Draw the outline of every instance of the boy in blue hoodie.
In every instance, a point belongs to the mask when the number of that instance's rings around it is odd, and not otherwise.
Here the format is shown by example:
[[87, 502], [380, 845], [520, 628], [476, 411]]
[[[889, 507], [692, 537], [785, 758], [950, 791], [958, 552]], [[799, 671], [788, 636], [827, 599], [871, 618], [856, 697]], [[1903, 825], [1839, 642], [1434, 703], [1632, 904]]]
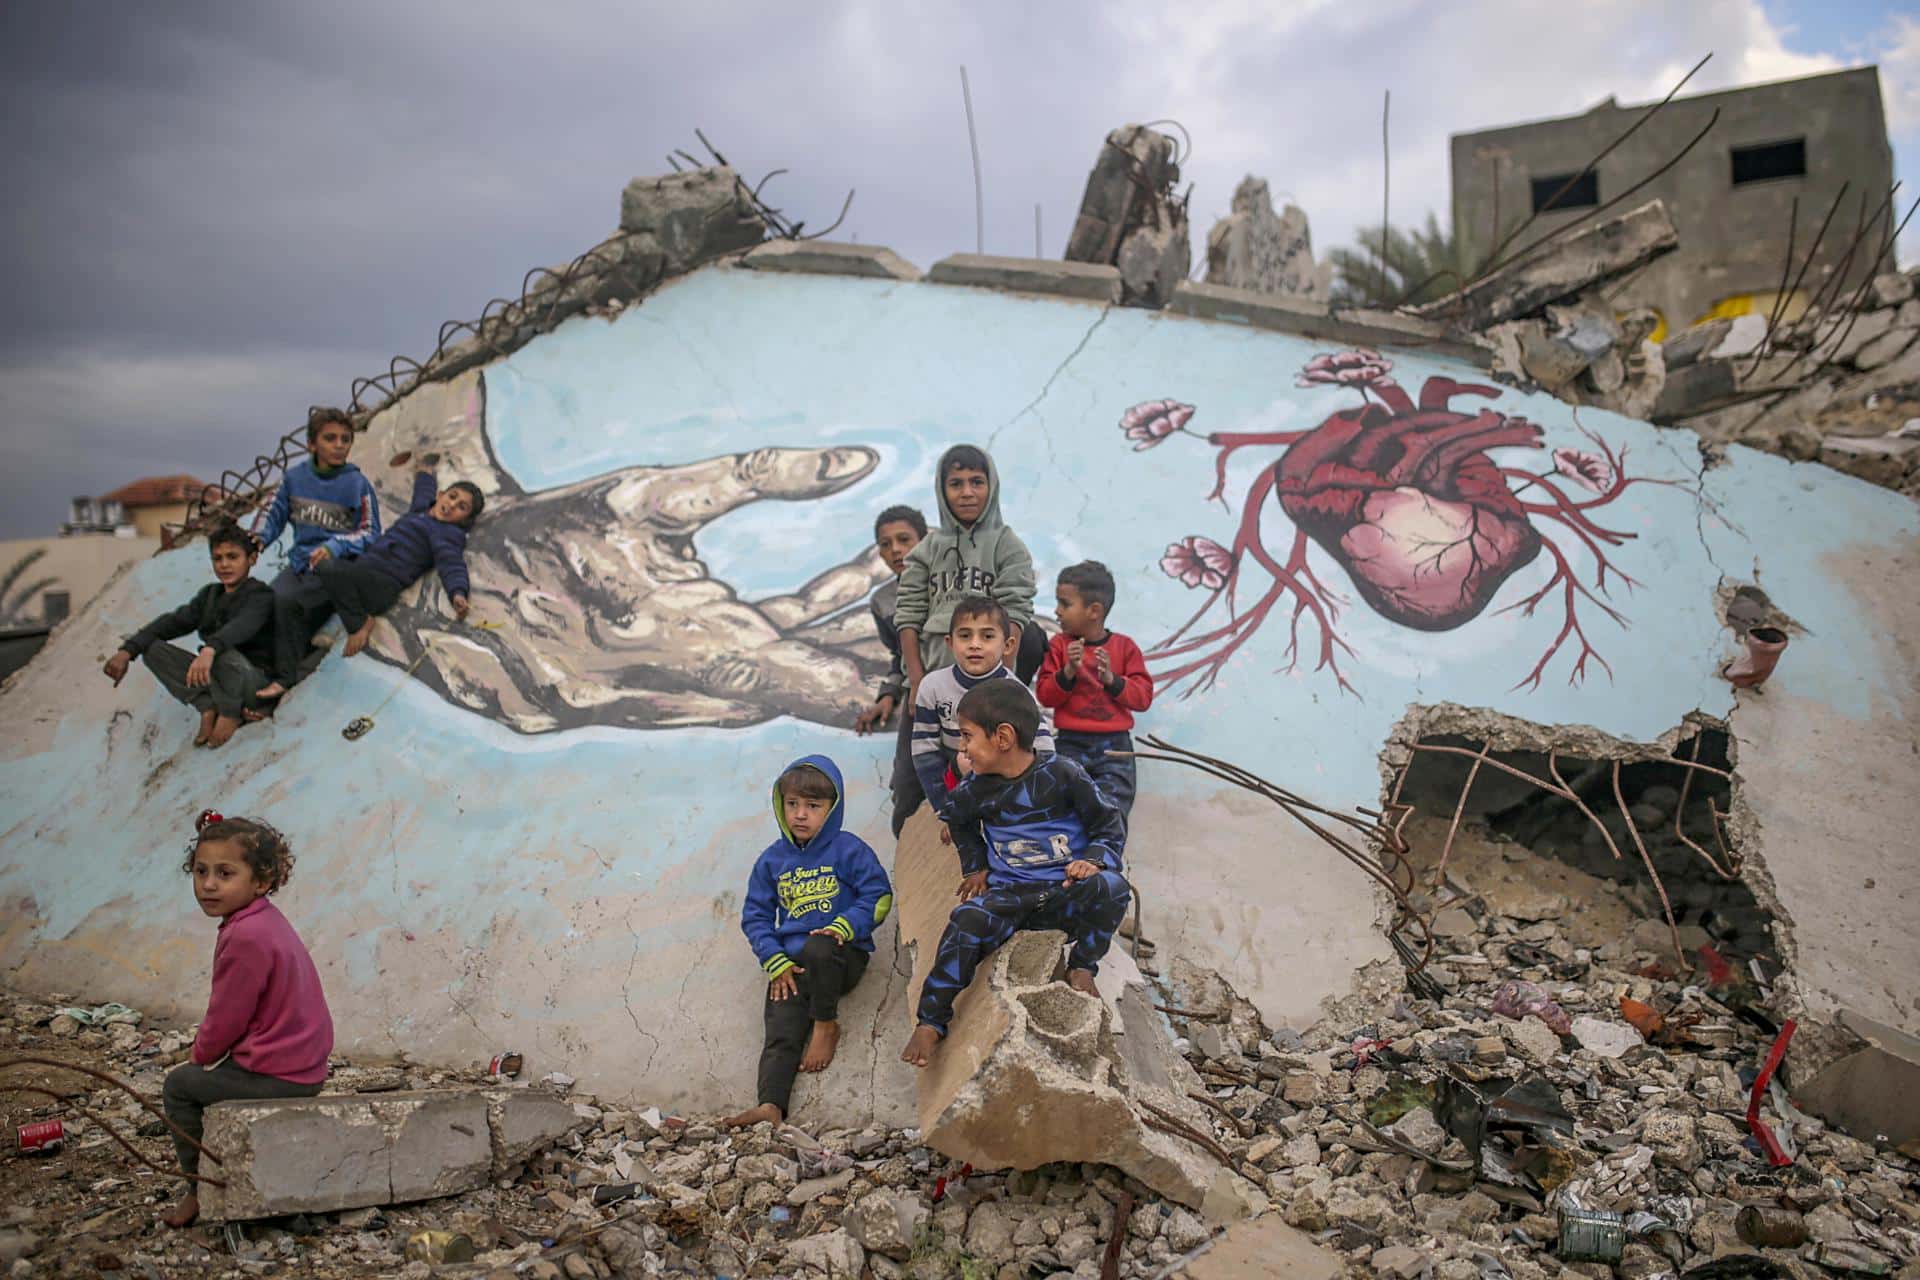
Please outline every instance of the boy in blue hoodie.
[[781, 836], [761, 852], [751, 872], [740, 924], [769, 982], [764, 1009], [765, 1041], [758, 1072], [758, 1105], [725, 1121], [731, 1128], [785, 1120], [796, 1071], [819, 1072], [831, 1065], [839, 1037], [838, 1002], [858, 984], [873, 950], [872, 933], [892, 910], [891, 883], [871, 848], [857, 836], [843, 830], [844, 786], [840, 770], [827, 756], [809, 755], [793, 762], [779, 776], [773, 790], [773, 810]]
[[912, 1066], [925, 1067], [947, 1030], [956, 997], [970, 984], [981, 961], [1021, 930], [1060, 930], [1068, 936], [1067, 981], [1075, 990], [1094, 995], [1096, 973], [1131, 900], [1131, 890], [1121, 871], [1125, 829], [1118, 810], [1097, 790], [1081, 766], [1061, 755], [1039, 757], [1032, 747], [1042, 717], [1032, 695], [1015, 681], [999, 679], [976, 684], [962, 697], [956, 711], [971, 772], [949, 795], [949, 827], [964, 872], [956, 895], [963, 900], [952, 912], [918, 999], [916, 1027], [900, 1057]]
[[469, 581], [464, 553], [467, 531], [484, 509], [484, 496], [476, 485], [461, 480], [440, 491], [433, 471], [434, 455], [422, 457], [415, 479], [410, 511], [352, 561], [322, 561], [317, 572], [332, 607], [338, 611], [349, 636], [343, 651], [350, 657], [360, 652], [369, 641], [373, 618], [391, 607], [401, 593], [431, 567], [436, 568], [456, 617], [464, 620], [469, 610]]
[[381, 532], [378, 502], [370, 482], [348, 459], [355, 434], [350, 417], [341, 409], [318, 405], [309, 411], [307, 430], [310, 459], [286, 470], [269, 504], [255, 522], [253, 538], [263, 553], [290, 524], [294, 535], [282, 571], [271, 583], [274, 595], [275, 680], [257, 696], [270, 703], [306, 673], [302, 668], [314, 635], [332, 614], [332, 606], [315, 570], [321, 563], [354, 557]]

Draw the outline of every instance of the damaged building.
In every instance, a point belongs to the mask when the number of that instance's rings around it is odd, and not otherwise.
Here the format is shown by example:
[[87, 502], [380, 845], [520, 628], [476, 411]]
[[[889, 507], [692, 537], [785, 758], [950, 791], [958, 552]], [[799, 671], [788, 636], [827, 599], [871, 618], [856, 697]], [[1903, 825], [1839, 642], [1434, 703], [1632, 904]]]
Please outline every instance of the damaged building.
[[[1861, 1257], [1891, 1269], [1920, 1257], [1912, 1123], [1920, 801], [1920, 596], [1920, 514], [1897, 486], [1648, 419], [1670, 376], [1668, 347], [1595, 300], [1683, 243], [1662, 203], [1639, 205], [1416, 312], [1333, 310], [1253, 182], [1215, 245], [1224, 279], [1195, 284], [1173, 139], [1130, 125], [1102, 149], [1066, 263], [962, 254], [922, 268], [881, 247], [801, 240], [725, 166], [634, 180], [607, 241], [357, 389], [358, 457], [389, 517], [407, 509], [411, 458], [479, 486], [487, 511], [467, 542], [474, 616], [457, 623], [436, 580], [409, 588], [356, 659], [330, 654], [273, 720], [208, 753], [153, 683], [97, 676], [121, 636], [205, 579], [197, 543], [145, 561], [76, 613], [0, 695], [12, 732], [0, 753], [0, 952], [11, 1044], [38, 1057], [87, 1053], [151, 1092], [204, 999], [205, 929], [179, 878], [177, 847], [198, 810], [267, 814], [293, 837], [301, 873], [277, 899], [312, 948], [338, 1027], [336, 1078], [319, 1100], [218, 1109], [229, 1252], [315, 1274], [968, 1276], [1553, 1276], [1607, 1259], [1644, 1278], [1744, 1254], [1785, 1275]], [[883, 797], [893, 740], [851, 731], [886, 660], [861, 602], [887, 576], [869, 541], [874, 512], [928, 501], [933, 459], [960, 440], [994, 453], [1006, 520], [1031, 547], [1042, 581], [1090, 554], [1114, 570], [1117, 624], [1146, 648], [1160, 693], [1144, 720], [1126, 867], [1138, 900], [1093, 997], [1060, 984], [1057, 938], [1029, 935], [982, 966], [932, 1067], [918, 1074], [897, 1059], [959, 864], [925, 815], [892, 841]], [[765, 981], [737, 934], [750, 855], [771, 836], [765, 789], [789, 759], [824, 749], [847, 775], [847, 825], [884, 853], [899, 895], [828, 1072], [801, 1077], [790, 1124], [726, 1133], [709, 1120], [752, 1093]], [[139, 1132], [139, 1108], [96, 1082], [63, 1159], [105, 1186], [113, 1121]], [[209, 1262], [210, 1246], [91, 1227], [92, 1246], [156, 1275]], [[283, 1172], [323, 1140], [361, 1162], [330, 1199]], [[65, 1275], [48, 1221], [19, 1218], [0, 1244]], [[1761, 1208], [1799, 1226], [1791, 1245], [1743, 1226]]]

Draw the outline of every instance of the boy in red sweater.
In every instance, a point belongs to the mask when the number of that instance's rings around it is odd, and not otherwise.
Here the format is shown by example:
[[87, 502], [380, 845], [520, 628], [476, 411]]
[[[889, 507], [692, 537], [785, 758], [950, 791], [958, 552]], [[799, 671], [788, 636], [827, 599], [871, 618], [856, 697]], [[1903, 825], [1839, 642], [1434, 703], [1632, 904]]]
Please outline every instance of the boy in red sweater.
[[1104, 564], [1086, 560], [1062, 570], [1057, 578], [1056, 605], [1061, 632], [1052, 639], [1033, 688], [1039, 703], [1054, 710], [1056, 751], [1081, 765], [1104, 796], [1121, 811], [1123, 819], [1129, 815], [1137, 786], [1133, 757], [1108, 754], [1133, 749], [1130, 733], [1136, 713], [1149, 709], [1155, 690], [1140, 650], [1134, 640], [1109, 630], [1105, 622], [1115, 599], [1115, 579]]

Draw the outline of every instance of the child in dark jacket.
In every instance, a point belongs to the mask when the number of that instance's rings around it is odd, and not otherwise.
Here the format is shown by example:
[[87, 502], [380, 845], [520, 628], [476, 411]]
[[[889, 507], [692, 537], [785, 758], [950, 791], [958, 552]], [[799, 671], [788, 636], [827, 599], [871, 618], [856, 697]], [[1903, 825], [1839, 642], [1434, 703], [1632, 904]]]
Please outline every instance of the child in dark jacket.
[[874, 947], [871, 935], [892, 910], [891, 883], [870, 846], [843, 828], [845, 792], [840, 770], [828, 757], [815, 755], [800, 758], [781, 773], [773, 789], [773, 806], [780, 837], [760, 854], [752, 870], [740, 923], [768, 981], [764, 1012], [765, 1040], [758, 1071], [758, 1105], [725, 1121], [732, 1127], [785, 1120], [796, 1071], [823, 1072], [833, 1060], [839, 1034], [838, 1003], [861, 980]]
[[423, 463], [415, 478], [412, 504], [407, 514], [352, 561], [322, 563], [318, 575], [348, 634], [344, 652], [349, 656], [359, 653], [369, 640], [373, 618], [392, 606], [401, 593], [431, 567], [436, 568], [457, 618], [464, 619], [469, 611], [469, 582], [464, 554], [467, 531], [485, 506], [480, 489], [470, 482], [457, 482], [440, 491], [429, 463]]
[[[117, 688], [135, 658], [141, 658], [169, 693], [201, 713], [194, 746], [220, 747], [231, 738], [258, 692], [268, 684], [275, 659], [273, 630], [274, 596], [270, 588], [250, 575], [257, 557], [251, 539], [232, 521], [222, 521], [207, 537], [215, 580], [177, 609], [157, 617], [123, 642], [103, 667]], [[197, 631], [202, 643], [195, 654], [167, 641]]]
[[318, 405], [309, 412], [307, 431], [309, 459], [287, 469], [271, 500], [256, 521], [252, 536], [262, 553], [291, 525], [293, 537], [282, 572], [273, 580], [276, 657], [271, 669], [277, 683], [264, 694], [273, 700], [304, 675], [313, 636], [331, 616], [332, 608], [315, 571], [324, 562], [354, 557], [381, 532], [379, 505], [370, 481], [347, 460], [355, 437], [351, 417], [342, 409]]
[[876, 690], [875, 701], [859, 713], [855, 722], [856, 733], [865, 734], [890, 724], [894, 713], [907, 699], [907, 684], [898, 629], [893, 621], [897, 606], [899, 577], [912, 550], [927, 534], [927, 524], [922, 514], [912, 506], [898, 505], [884, 509], [875, 520], [875, 546], [894, 576], [873, 591], [869, 607], [879, 637], [891, 656], [890, 667]]
[[1116, 595], [1112, 573], [1098, 561], [1085, 561], [1062, 570], [1057, 578], [1056, 607], [1062, 632], [1051, 641], [1034, 687], [1039, 703], [1054, 710], [1056, 751], [1080, 764], [1124, 818], [1129, 816], [1137, 786], [1133, 757], [1110, 752], [1131, 752], [1134, 715], [1150, 708], [1155, 689], [1138, 645], [1128, 637], [1109, 630], [1106, 623]]
[[1069, 937], [1068, 984], [1081, 993], [1095, 994], [1094, 977], [1132, 898], [1120, 868], [1124, 829], [1120, 816], [1078, 765], [1060, 755], [1041, 758], [1032, 749], [1041, 714], [1030, 693], [1012, 680], [988, 680], [971, 688], [956, 708], [972, 773], [949, 794], [950, 829], [963, 871], [955, 907], [919, 994], [916, 1028], [900, 1056], [912, 1066], [925, 1067], [951, 1021], [954, 999], [971, 983], [980, 962], [1021, 930], [1061, 930]]
[[[285, 837], [265, 822], [202, 813], [184, 865], [203, 913], [221, 920], [214, 949], [211, 995], [187, 1062], [175, 1067], [165, 1079], [162, 1094], [165, 1115], [197, 1143], [203, 1134], [203, 1110], [214, 1103], [233, 1100], [308, 1097], [318, 1094], [327, 1076], [334, 1031], [316, 967], [294, 929], [268, 898], [288, 883], [294, 859]], [[174, 1228], [188, 1225], [198, 1216], [199, 1149], [174, 1135], [181, 1170], [188, 1180], [187, 1194], [162, 1220]]]

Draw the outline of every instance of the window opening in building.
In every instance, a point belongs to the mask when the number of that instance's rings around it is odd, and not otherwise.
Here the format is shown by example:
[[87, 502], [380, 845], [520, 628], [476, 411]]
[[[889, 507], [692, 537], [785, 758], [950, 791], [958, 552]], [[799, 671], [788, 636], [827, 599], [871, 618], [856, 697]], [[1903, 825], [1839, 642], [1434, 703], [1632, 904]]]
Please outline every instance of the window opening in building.
[[44, 624], [51, 627], [67, 619], [71, 612], [71, 596], [69, 591], [46, 590], [41, 596]]
[[1731, 150], [1732, 185], [1804, 176], [1806, 172], [1806, 151], [1804, 137], [1787, 141], [1748, 147], [1736, 147]]
[[1599, 204], [1597, 172], [1588, 171], [1574, 180], [1575, 174], [1566, 173], [1531, 179], [1531, 200], [1533, 213], [1589, 207]]

